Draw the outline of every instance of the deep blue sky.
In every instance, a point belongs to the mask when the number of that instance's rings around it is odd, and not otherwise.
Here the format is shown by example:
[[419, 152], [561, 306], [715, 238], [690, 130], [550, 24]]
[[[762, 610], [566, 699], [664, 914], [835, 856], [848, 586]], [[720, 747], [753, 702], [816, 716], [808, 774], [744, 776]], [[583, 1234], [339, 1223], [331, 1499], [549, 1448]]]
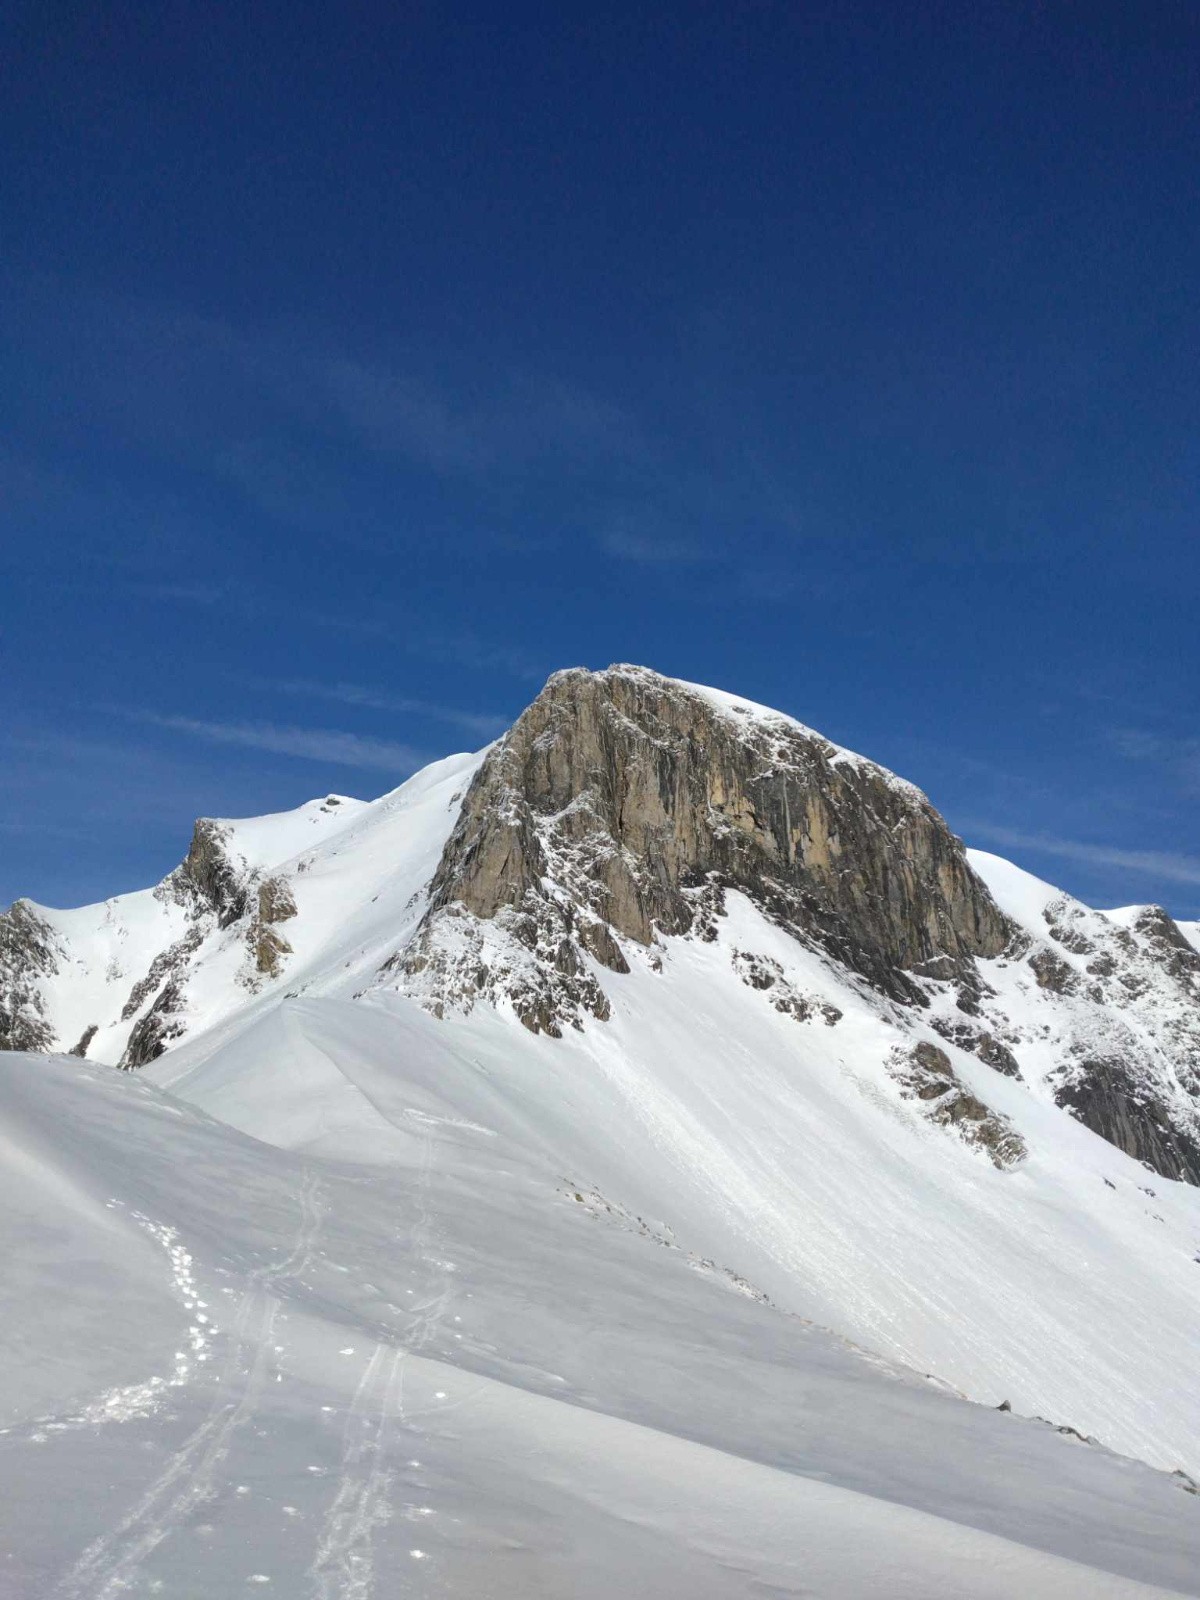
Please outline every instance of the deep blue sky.
[[959, 831], [1102, 905], [1149, 899], [1200, 916], [1197, 540], [1200, 386], [1200, 13], [1194, 5], [798, 5], [188, 5], [8, 5], [0, 50], [0, 894], [70, 904], [157, 880], [183, 853], [193, 816], [282, 809], [329, 788], [373, 796], [431, 757], [484, 743], [563, 665], [635, 660], [777, 705], [921, 783]]

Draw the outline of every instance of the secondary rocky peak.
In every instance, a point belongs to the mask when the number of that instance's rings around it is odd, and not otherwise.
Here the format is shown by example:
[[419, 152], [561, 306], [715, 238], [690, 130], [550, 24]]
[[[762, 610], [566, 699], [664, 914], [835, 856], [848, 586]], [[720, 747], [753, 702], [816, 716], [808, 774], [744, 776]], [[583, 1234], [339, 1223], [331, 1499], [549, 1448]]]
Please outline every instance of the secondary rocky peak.
[[213, 819], [201, 818], [195, 822], [191, 843], [185, 859], [159, 888], [184, 903], [191, 903], [195, 910], [213, 912], [221, 927], [228, 926], [245, 914], [248, 906], [247, 875], [243, 864], [236, 861], [231, 853], [229, 829]]
[[468, 1004], [479, 994], [506, 994], [529, 1027], [554, 1033], [586, 1011], [603, 1018], [608, 1005], [583, 956], [619, 972], [628, 965], [621, 939], [649, 948], [659, 937], [703, 932], [727, 890], [741, 890], [775, 921], [817, 946], [898, 1002], [923, 1004], [919, 975], [973, 982], [972, 957], [997, 955], [1014, 932], [968, 864], [961, 843], [918, 789], [785, 716], [633, 666], [619, 665], [599, 673], [576, 668], [556, 674], [479, 769], [435, 876], [422, 935], [398, 961], [429, 1005]]

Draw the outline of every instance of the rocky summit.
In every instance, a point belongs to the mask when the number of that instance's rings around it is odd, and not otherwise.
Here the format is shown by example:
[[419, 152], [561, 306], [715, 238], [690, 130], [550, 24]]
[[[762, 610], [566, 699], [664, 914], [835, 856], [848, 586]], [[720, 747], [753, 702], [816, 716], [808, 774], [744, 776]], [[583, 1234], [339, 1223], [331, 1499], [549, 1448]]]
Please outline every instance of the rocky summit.
[[425, 992], [459, 1004], [473, 997], [471, 957], [445, 956], [445, 945], [462, 943], [461, 929], [443, 940], [448, 921], [494, 919], [537, 964], [483, 977], [483, 989], [503, 983], [525, 1025], [553, 1033], [585, 1009], [603, 1018], [608, 1004], [584, 957], [618, 973], [627, 970], [623, 939], [643, 947], [710, 927], [727, 890], [741, 890], [777, 924], [819, 948], [884, 994], [903, 1003], [924, 1003], [916, 976], [928, 974], [973, 984], [972, 957], [999, 955], [1015, 933], [968, 865], [961, 844], [919, 790], [785, 717], [676, 682], [637, 667], [618, 666], [602, 673], [560, 672], [484, 761], [469, 791], [433, 882], [425, 924], [400, 963], [410, 976], [435, 970]]

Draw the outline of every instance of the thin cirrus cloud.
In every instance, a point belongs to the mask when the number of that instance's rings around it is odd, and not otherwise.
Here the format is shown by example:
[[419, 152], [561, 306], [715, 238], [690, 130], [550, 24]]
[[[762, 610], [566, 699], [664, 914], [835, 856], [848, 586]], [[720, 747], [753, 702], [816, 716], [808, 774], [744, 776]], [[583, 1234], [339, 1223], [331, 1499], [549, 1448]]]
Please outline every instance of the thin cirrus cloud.
[[397, 640], [396, 618], [365, 618], [357, 611], [350, 613], [309, 612], [308, 619], [314, 625], [333, 632], [383, 638], [425, 662], [498, 673], [529, 682], [543, 682], [550, 671], [564, 663], [535, 660], [522, 650], [469, 631], [423, 631], [417, 627], [407, 625]]
[[620, 523], [602, 533], [599, 542], [604, 553], [614, 558], [645, 566], [666, 565], [701, 564], [715, 560], [715, 553], [692, 540]]
[[1000, 826], [979, 822], [965, 825], [965, 831], [1002, 846], [1137, 874], [1166, 881], [1193, 885], [1200, 884], [1200, 857], [1172, 852], [1130, 850], [1057, 837], [1039, 833], [1029, 833]]
[[117, 482], [76, 480], [69, 462], [52, 465], [24, 455], [7, 444], [0, 444], [0, 540], [7, 563], [38, 568], [49, 562], [55, 569], [55, 581], [61, 584], [60, 561], [52, 557], [64, 538], [74, 539], [69, 570], [98, 565], [123, 576], [177, 561], [183, 566], [198, 546], [211, 547], [217, 533], [179, 497]]
[[224, 722], [128, 710], [118, 713], [140, 724], [188, 735], [210, 743], [234, 746], [328, 764], [395, 773], [411, 771], [428, 762], [428, 754], [406, 744], [339, 730], [306, 728], [262, 722]]
[[96, 416], [119, 421], [122, 436], [184, 452], [247, 489], [259, 475], [274, 495], [278, 473], [295, 460], [308, 460], [311, 437], [352, 442], [371, 453], [444, 473], [480, 475], [510, 470], [514, 461], [642, 461], [646, 446], [633, 419], [605, 397], [555, 374], [509, 369], [482, 387], [446, 376], [447, 361], [413, 363], [399, 352], [365, 361], [327, 341], [323, 334], [306, 327], [243, 326], [164, 305], [88, 295], [50, 301], [32, 289], [25, 295], [18, 338], [41, 332], [45, 371], [26, 400], [32, 407], [50, 406], [67, 377], [76, 403]]
[[217, 585], [185, 582], [161, 581], [128, 584], [124, 592], [133, 598], [151, 601], [165, 601], [206, 607], [226, 603], [228, 598], [225, 590]]
[[1191, 792], [1200, 787], [1200, 739], [1193, 737], [1174, 737], [1140, 728], [1125, 727], [1109, 730], [1108, 741], [1119, 755], [1130, 761], [1160, 765], [1170, 773], [1175, 781]]
[[418, 698], [395, 696], [367, 687], [344, 682], [324, 683], [308, 680], [263, 680], [260, 687], [281, 694], [308, 699], [318, 699], [359, 708], [406, 715], [414, 715], [456, 726], [474, 735], [490, 739], [504, 730], [510, 719], [497, 715], [461, 710]]
[[384, 455], [400, 455], [439, 472], [485, 473], [516, 461], [562, 456], [616, 459], [638, 458], [643, 450], [629, 421], [618, 408], [582, 389], [553, 378], [513, 373], [488, 396], [469, 402], [451, 392], [435, 389], [410, 373], [336, 357], [313, 365], [317, 386], [323, 388], [332, 413], [365, 444]]
[[[728, 554], [726, 540], [695, 537], [691, 530], [719, 511], [721, 522], [757, 503], [767, 526], [780, 522], [772, 507], [781, 497], [763, 468], [749, 484], [710, 462], [689, 468], [637, 416], [592, 390], [552, 373], [508, 369], [480, 386], [455, 376], [452, 358], [434, 365], [401, 350], [360, 360], [308, 329], [248, 328], [167, 308], [98, 300], [31, 311], [24, 321], [56, 329], [25, 402], [32, 415], [53, 413], [65, 383], [96, 438], [115, 428], [119, 445], [181, 463], [274, 524], [376, 545], [394, 540], [396, 495], [414, 471], [449, 483], [455, 494], [499, 496], [498, 525], [486, 538], [510, 537], [505, 520], [533, 475], [540, 492], [625, 498], [631, 511], [594, 531], [595, 542], [610, 558], [646, 568], [716, 563]], [[116, 527], [147, 527], [178, 556], [221, 537], [219, 530], [192, 529], [181, 509], [167, 504], [105, 519]], [[101, 487], [84, 484], [64, 507], [62, 486], [52, 482], [25, 497], [36, 502], [24, 521], [67, 518], [74, 527]]]

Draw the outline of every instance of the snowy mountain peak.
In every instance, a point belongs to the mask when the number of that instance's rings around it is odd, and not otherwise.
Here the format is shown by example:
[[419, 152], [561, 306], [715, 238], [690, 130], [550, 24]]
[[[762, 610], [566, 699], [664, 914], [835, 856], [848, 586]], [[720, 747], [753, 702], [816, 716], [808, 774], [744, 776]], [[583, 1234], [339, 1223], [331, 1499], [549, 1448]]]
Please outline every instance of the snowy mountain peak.
[[531, 1030], [551, 1033], [609, 1013], [609, 1000], [595, 967], [621, 973], [673, 936], [705, 933], [730, 889], [744, 893], [773, 920], [902, 1004], [925, 1004], [916, 973], [959, 982], [967, 1006], [975, 980], [972, 957], [1000, 954], [1015, 933], [968, 865], [961, 845], [919, 790], [789, 718], [719, 693], [628, 665], [596, 673], [578, 669], [557, 674], [479, 768], [430, 888], [430, 906], [417, 939], [394, 959], [408, 990], [436, 1010], [502, 996]]
[[[303, 992], [377, 1000], [396, 993], [446, 1020], [485, 1003], [549, 1038], [609, 1023], [631, 972], [654, 975], [698, 945], [714, 944], [751, 996], [806, 1025], [838, 1026], [848, 990], [862, 997], [897, 1037], [874, 1066], [939, 1124], [1011, 1163], [1025, 1148], [993, 1105], [997, 1077], [1022, 1083], [1162, 1175], [1200, 1184], [1200, 953], [1160, 907], [1096, 913], [995, 856], [966, 851], [920, 789], [785, 715], [726, 693], [620, 663], [600, 672], [575, 667], [555, 674], [506, 735], [481, 753], [441, 761], [372, 804], [332, 794], [267, 818], [198, 820], [183, 862], [156, 888], [65, 913], [19, 901], [0, 921], [0, 1048], [60, 1049], [136, 1068], [238, 1014]], [[735, 898], [784, 936], [787, 960], [728, 938]], [[972, 1088], [961, 1076], [966, 1058], [990, 1068], [990, 1084]]]

